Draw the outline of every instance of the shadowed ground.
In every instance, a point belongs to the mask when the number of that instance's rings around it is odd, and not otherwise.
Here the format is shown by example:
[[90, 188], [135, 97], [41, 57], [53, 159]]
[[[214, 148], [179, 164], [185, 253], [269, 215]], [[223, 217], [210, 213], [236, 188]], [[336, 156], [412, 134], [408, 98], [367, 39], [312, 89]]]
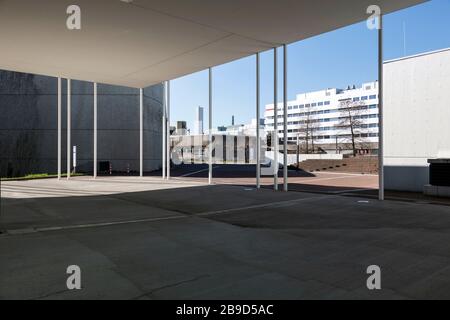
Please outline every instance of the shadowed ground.
[[[450, 207], [445, 206], [394, 201], [379, 202], [372, 199], [326, 194], [295, 192], [275, 192], [269, 189], [256, 190], [247, 186], [218, 185], [208, 186], [199, 182], [180, 180], [165, 182], [155, 177], [103, 177], [94, 181], [87, 177], [78, 177], [69, 181], [53, 179], [2, 183], [0, 227], [4, 232], [0, 237], [0, 298], [5, 299], [101, 299], [112, 298], [135, 299], [343, 299], [377, 299], [450, 298]], [[82, 272], [82, 290], [68, 291], [66, 287], [66, 267], [73, 264], [80, 265]], [[382, 291], [369, 291], [366, 287], [366, 268], [374, 263], [382, 269]]]

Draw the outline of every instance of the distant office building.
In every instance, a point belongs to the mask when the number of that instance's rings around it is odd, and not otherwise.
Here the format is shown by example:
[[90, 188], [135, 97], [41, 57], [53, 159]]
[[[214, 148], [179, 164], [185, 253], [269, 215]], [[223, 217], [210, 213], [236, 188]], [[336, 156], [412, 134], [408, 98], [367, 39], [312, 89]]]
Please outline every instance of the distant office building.
[[[249, 124], [243, 124], [237, 125], [233, 124], [234, 120], [234, 115], [232, 121], [232, 126], [219, 126], [215, 131], [213, 128], [212, 133], [215, 134], [221, 133], [223, 134], [237, 136], [241, 135], [246, 136], [252, 136], [256, 137], [257, 120], [253, 118]], [[262, 138], [265, 137], [265, 130], [264, 126], [265, 120], [261, 118], [259, 122], [260, 130], [260, 135]]]
[[[429, 184], [429, 168], [428, 159], [443, 158], [450, 158], [450, 48], [444, 50], [436, 51], [390, 61], [384, 63], [384, 147], [385, 185], [386, 189], [416, 191], [422, 192], [424, 185]], [[439, 176], [445, 177], [444, 169]]]
[[[309, 148], [314, 145], [316, 151], [321, 150], [329, 153], [350, 151], [352, 137], [350, 128], [346, 127], [343, 123], [348, 116], [345, 111], [345, 107], [350, 104], [358, 106], [358, 111], [351, 116], [358, 122], [355, 134], [358, 149], [365, 153], [374, 153], [378, 148], [378, 82], [363, 83], [362, 87], [349, 86], [346, 90], [336, 88], [298, 94], [296, 100], [288, 102], [288, 131], [287, 138], [289, 143], [297, 144], [297, 138], [301, 145], [309, 144]], [[268, 104], [265, 111], [266, 131], [273, 134], [275, 121], [274, 116], [274, 104]], [[284, 140], [283, 128], [284, 122], [283, 103], [278, 103], [278, 134], [280, 141]]]
[[194, 134], [198, 135], [202, 135], [204, 133], [203, 124], [204, 117], [203, 112], [204, 114], [204, 108], [199, 106], [196, 111], [196, 117], [194, 127]]
[[174, 134], [179, 135], [186, 135], [187, 133], [187, 126], [186, 121], [177, 121], [176, 133]]
[[[213, 152], [213, 164], [255, 164], [256, 160], [257, 148], [256, 131], [258, 120], [252, 119], [251, 123], [239, 125], [220, 126], [212, 130]], [[186, 163], [207, 163], [208, 157], [207, 149], [209, 141], [209, 130], [206, 130], [205, 134], [201, 135], [184, 135], [178, 134], [171, 136], [171, 148], [177, 155], [177, 159]], [[265, 141], [264, 119], [260, 119], [259, 124], [260, 128], [261, 146], [261, 160], [265, 155]]]

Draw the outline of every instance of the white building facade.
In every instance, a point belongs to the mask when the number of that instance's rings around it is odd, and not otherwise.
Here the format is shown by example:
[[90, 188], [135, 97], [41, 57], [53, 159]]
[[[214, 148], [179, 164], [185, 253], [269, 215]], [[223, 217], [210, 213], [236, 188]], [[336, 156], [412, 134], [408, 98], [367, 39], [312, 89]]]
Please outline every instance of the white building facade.
[[[246, 136], [252, 136], [256, 137], [258, 123], [257, 119], [251, 119], [251, 122], [247, 124], [234, 125], [215, 128], [212, 131], [213, 134], [221, 134], [237, 136], [241, 135]], [[264, 124], [265, 120], [261, 118], [259, 122], [260, 133], [260, 137], [265, 139], [265, 128]], [[210, 130], [205, 130], [208, 132]]]
[[[309, 143], [327, 152], [332, 153], [345, 148], [341, 147], [351, 143], [352, 137], [350, 129], [339, 127], [345, 117], [343, 110], [343, 103], [348, 102], [360, 105], [361, 109], [356, 116], [360, 124], [355, 135], [358, 147], [374, 150], [378, 149], [378, 122], [378, 82], [364, 83], [359, 89], [354, 86], [344, 90], [335, 88], [312, 92], [298, 94], [296, 100], [288, 102], [288, 131], [287, 138], [289, 143], [297, 143], [298, 138], [300, 144], [305, 143], [305, 130], [306, 122], [314, 126], [314, 130], [308, 135]], [[274, 134], [274, 104], [266, 105], [265, 116], [266, 132]], [[280, 140], [284, 140], [283, 128], [284, 122], [283, 103], [278, 103], [278, 135]]]
[[428, 159], [445, 158], [450, 159], [450, 48], [441, 50], [384, 62], [384, 153], [385, 187], [390, 190], [423, 191], [425, 185], [429, 183], [429, 168]]

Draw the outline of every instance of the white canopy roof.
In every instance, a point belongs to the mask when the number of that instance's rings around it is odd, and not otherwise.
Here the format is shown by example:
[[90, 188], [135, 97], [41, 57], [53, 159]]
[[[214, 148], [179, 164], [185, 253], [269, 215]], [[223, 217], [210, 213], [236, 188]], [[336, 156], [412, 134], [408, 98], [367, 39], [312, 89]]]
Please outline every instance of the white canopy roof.
[[[144, 87], [247, 56], [283, 44], [297, 41], [361, 21], [367, 18], [366, 10], [369, 5], [379, 4], [384, 14], [423, 2], [422, 0], [206, 0], [0, 0], [0, 69], [39, 74], [134, 87]], [[81, 30], [68, 30], [66, 26], [67, 6], [77, 4], [81, 9]]]

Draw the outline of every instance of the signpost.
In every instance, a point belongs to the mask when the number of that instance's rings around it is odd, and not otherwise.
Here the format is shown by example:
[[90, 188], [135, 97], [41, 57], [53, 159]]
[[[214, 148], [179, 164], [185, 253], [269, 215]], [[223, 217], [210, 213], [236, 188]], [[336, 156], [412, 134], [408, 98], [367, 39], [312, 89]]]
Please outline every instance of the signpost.
[[76, 173], [77, 160], [76, 156], [77, 150], [77, 148], [74, 144], [73, 149], [73, 161], [74, 173]]

